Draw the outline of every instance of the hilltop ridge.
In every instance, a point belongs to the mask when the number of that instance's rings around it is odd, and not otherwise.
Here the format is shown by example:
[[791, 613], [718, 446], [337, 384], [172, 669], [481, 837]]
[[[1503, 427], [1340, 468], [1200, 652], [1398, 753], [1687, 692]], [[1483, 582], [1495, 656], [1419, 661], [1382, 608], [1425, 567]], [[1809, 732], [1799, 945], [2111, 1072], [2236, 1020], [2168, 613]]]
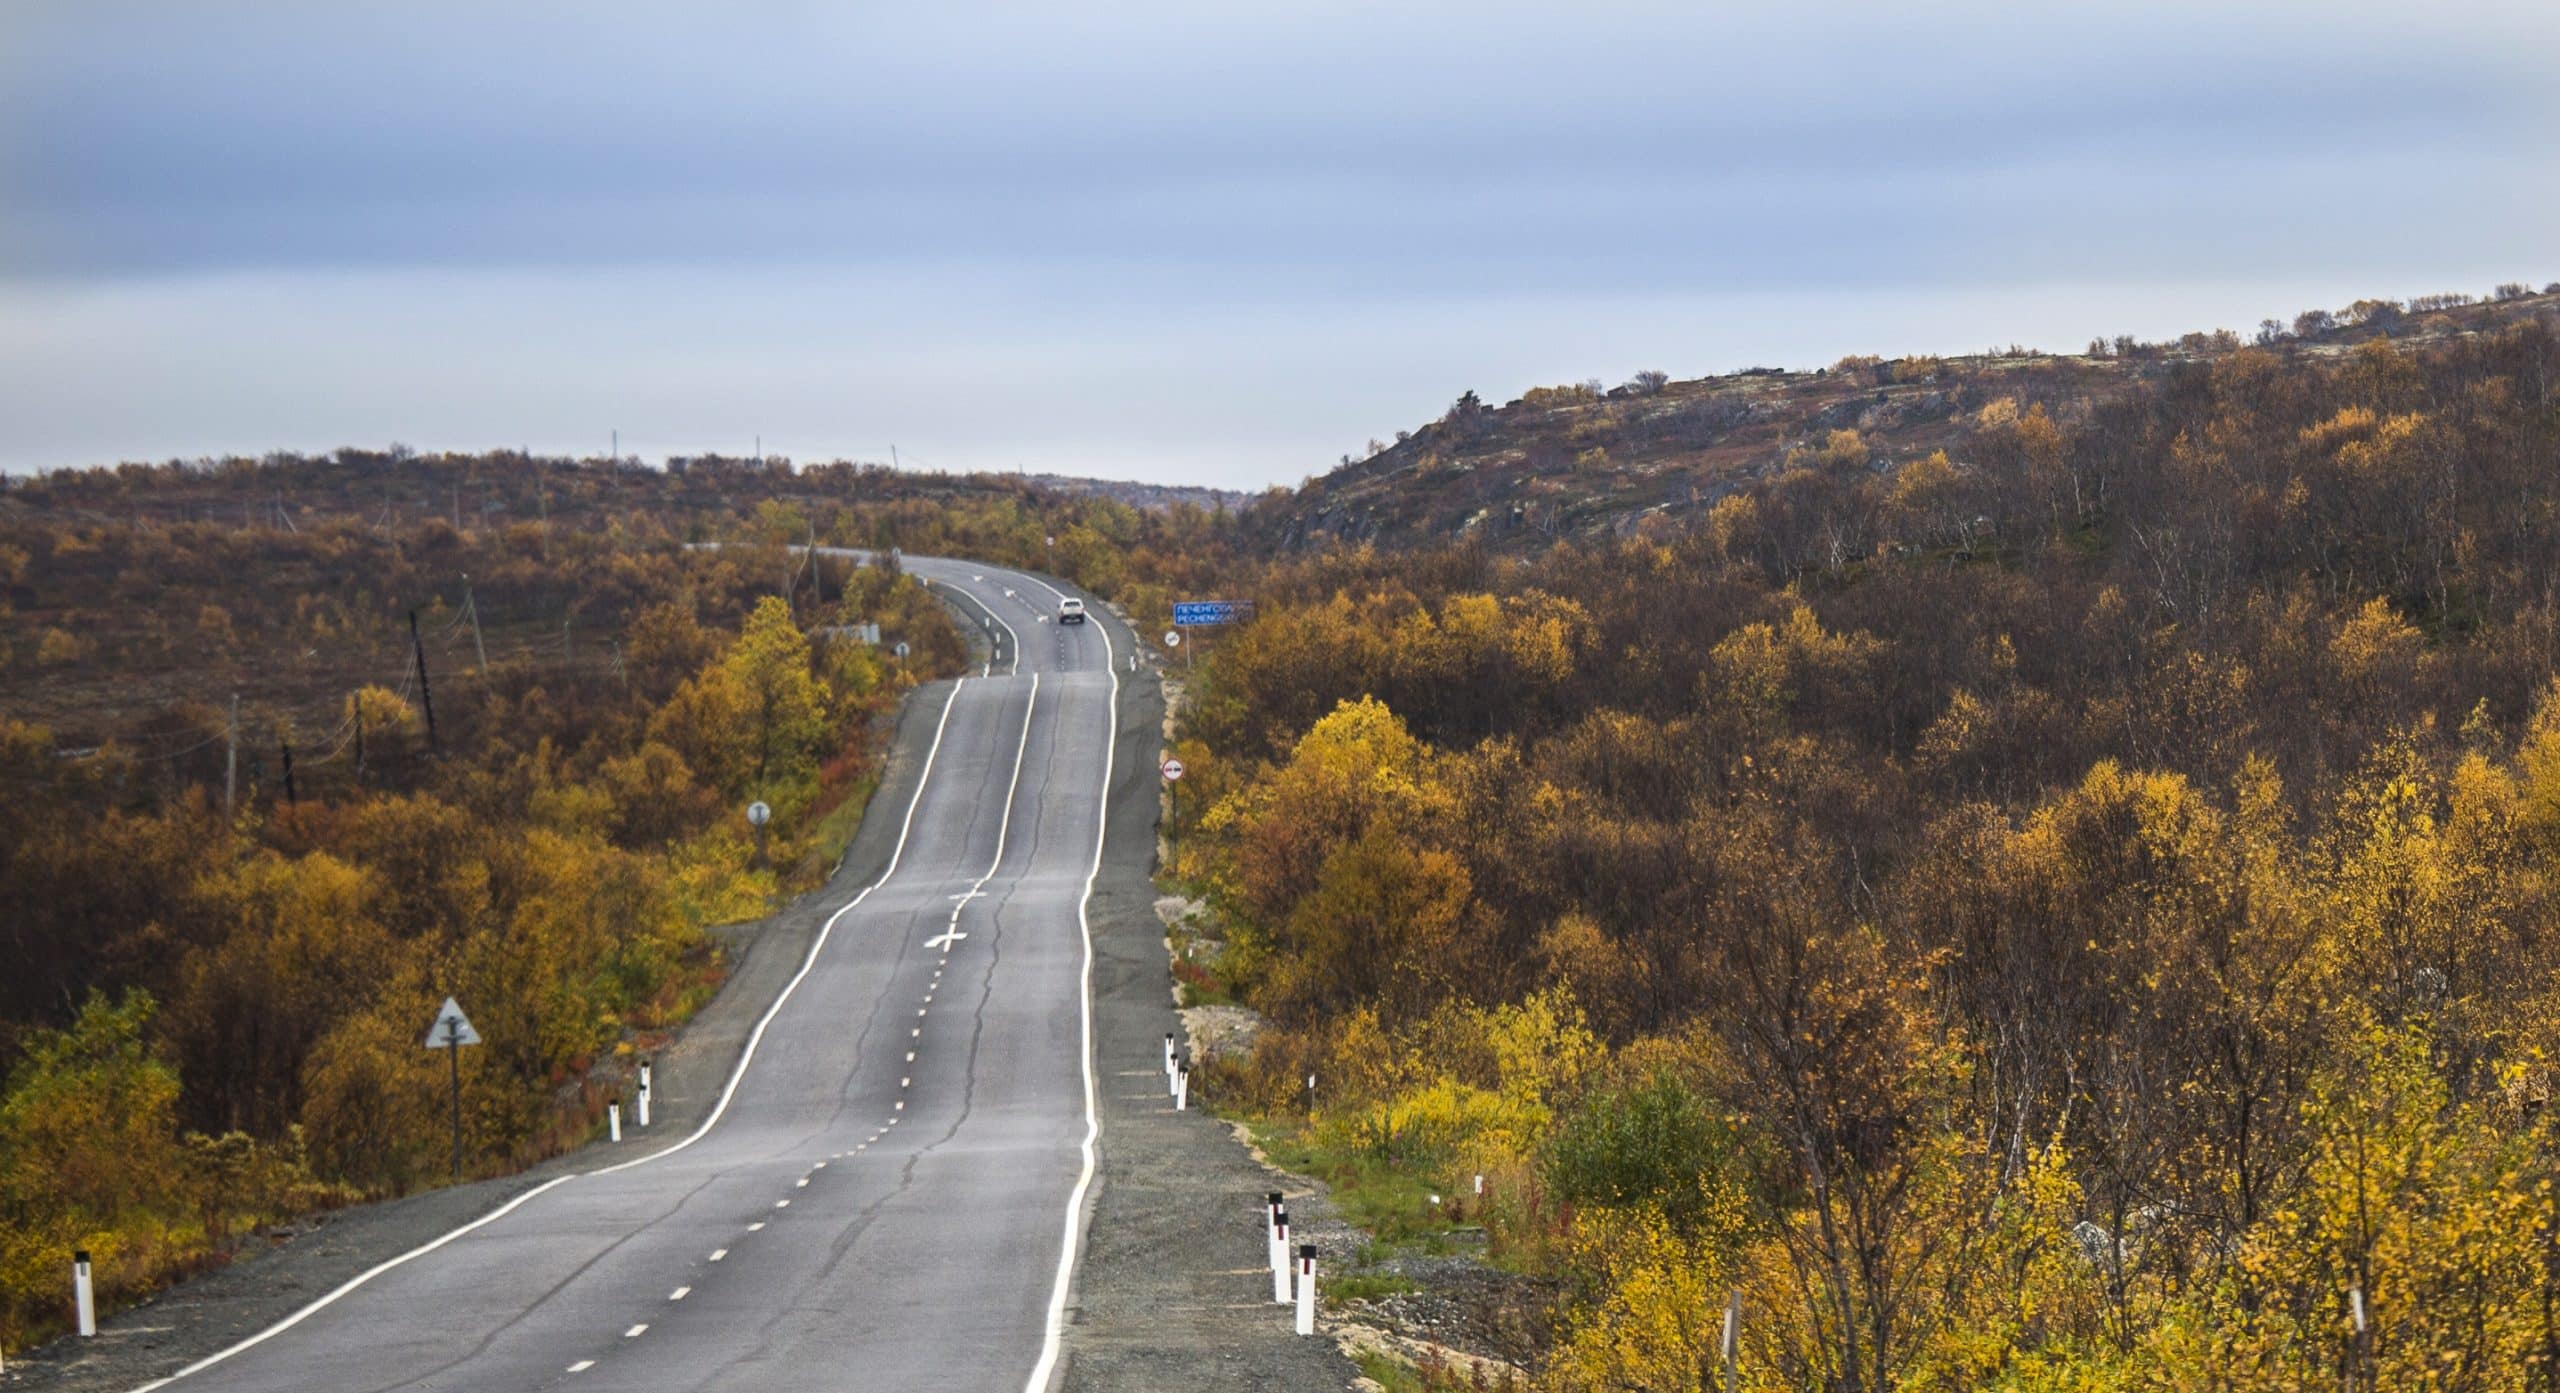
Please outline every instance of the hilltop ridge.
[[2416, 345], [2474, 335], [2532, 319], [2560, 320], [2560, 281], [2539, 290], [2511, 282], [2480, 298], [2454, 293], [2356, 302], [2340, 310], [2308, 310], [2289, 324], [2267, 320], [2247, 339], [2230, 330], [2190, 333], [2170, 342], [2098, 339], [2079, 355], [2012, 348], [1972, 356], [1851, 357], [1811, 371], [1759, 367], [1686, 381], [1648, 371], [1615, 388], [1597, 381], [1533, 388], [1497, 407], [1467, 391], [1446, 413], [1292, 490], [1273, 490], [1246, 512], [1251, 529], [1274, 551], [1314, 550], [1337, 541], [1403, 547], [1467, 539], [1510, 550], [1628, 535], [1651, 519], [1702, 518], [1716, 503], [1754, 483], [1775, 480], [1811, 453], [1860, 448], [1877, 472], [1946, 449], [1961, 464], [1981, 409], [2007, 397], [2067, 425], [2136, 385], [2249, 349], [2285, 355], [2338, 355], [2379, 337]]

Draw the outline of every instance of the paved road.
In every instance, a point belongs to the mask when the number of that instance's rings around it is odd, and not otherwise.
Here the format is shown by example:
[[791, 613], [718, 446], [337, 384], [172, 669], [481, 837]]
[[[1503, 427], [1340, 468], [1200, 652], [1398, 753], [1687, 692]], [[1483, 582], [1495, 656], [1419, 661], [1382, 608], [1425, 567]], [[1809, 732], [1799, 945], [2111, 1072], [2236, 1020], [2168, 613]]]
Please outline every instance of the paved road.
[[960, 562], [909, 559], [906, 566], [972, 606], [1000, 642], [998, 659], [952, 691], [912, 805], [871, 811], [908, 820], [892, 869], [838, 913], [756, 1040], [722, 1107], [691, 1141], [555, 1182], [174, 1382], [179, 1391], [378, 1393], [389, 1390], [1036, 1389], [1054, 1380], [1056, 1312], [1091, 1156], [1084, 903], [1096, 862], [1118, 687], [1112, 641], [1101, 622], [1065, 628], [1052, 622], [1057, 595], [1039, 580]]

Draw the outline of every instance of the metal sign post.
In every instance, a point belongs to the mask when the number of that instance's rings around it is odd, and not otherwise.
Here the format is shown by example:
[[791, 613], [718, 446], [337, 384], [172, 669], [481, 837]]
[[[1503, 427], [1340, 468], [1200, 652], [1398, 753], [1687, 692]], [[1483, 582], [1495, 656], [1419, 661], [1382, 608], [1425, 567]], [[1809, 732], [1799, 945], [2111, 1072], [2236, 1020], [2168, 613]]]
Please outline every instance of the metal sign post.
[[768, 805], [760, 800], [750, 804], [745, 813], [755, 833], [754, 865], [761, 868], [766, 862], [766, 830], [771, 820], [771, 811]]
[[463, 1046], [480, 1044], [481, 1039], [454, 997], [448, 995], [433, 1022], [424, 1043], [427, 1049], [447, 1049], [450, 1069], [452, 1116], [452, 1178], [458, 1182], [460, 1178], [462, 1153], [462, 1127], [459, 1076], [459, 1049]]
[[[1250, 617], [1254, 607], [1251, 601], [1206, 600], [1202, 601], [1177, 601], [1172, 606], [1175, 631], [1165, 636], [1168, 646], [1179, 647], [1181, 642], [1179, 631], [1184, 628], [1217, 626], [1232, 623]], [[1185, 655], [1186, 669], [1193, 663], [1192, 655]]]

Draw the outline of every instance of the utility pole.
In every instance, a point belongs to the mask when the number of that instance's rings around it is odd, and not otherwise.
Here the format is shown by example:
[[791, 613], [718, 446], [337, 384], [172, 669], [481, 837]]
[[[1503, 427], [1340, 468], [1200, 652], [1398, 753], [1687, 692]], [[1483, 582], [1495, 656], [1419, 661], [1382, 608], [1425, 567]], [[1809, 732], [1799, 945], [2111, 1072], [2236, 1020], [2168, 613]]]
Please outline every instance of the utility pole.
[[238, 695], [235, 691], [231, 696], [226, 727], [225, 817], [233, 813], [236, 802], [238, 762]]
[[1741, 1315], [1741, 1291], [1737, 1288], [1731, 1291], [1724, 1314], [1720, 1340], [1722, 1375], [1718, 1393], [1733, 1393], [1736, 1387], [1738, 1335]]
[[293, 754], [289, 740], [284, 740], [280, 742], [282, 760], [282, 774], [288, 806], [298, 805], [298, 795], [293, 766]]
[[413, 645], [413, 653], [419, 685], [421, 704], [429, 734], [431, 751], [440, 752], [440, 743], [432, 706], [432, 700], [422, 640], [419, 633], [416, 610], [407, 612]]
[[471, 621], [478, 660], [479, 671], [485, 683], [488, 676], [488, 666], [482, 629], [468, 575], [465, 573], [462, 577], [465, 587], [465, 611]]

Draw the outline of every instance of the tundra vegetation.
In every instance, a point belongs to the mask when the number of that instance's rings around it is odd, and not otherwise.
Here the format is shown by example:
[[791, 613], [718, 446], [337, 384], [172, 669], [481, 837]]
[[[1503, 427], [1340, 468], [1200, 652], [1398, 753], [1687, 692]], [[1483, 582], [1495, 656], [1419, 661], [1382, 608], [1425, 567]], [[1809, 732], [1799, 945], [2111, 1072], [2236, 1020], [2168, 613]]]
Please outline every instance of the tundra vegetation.
[[[2547, 1388], [2560, 1368], [2560, 732], [2560, 340], [2544, 320], [2409, 347], [2375, 335], [2332, 353], [2212, 342], [2109, 393], [1983, 400], [1938, 451], [1883, 460], [1849, 429], [1810, 436], [1689, 523], [1500, 553], [1484, 541], [1273, 551], [1253, 588], [1259, 615], [1206, 653], [1177, 752], [1187, 765], [1173, 872], [1209, 900], [1225, 948], [1201, 976], [1272, 1018], [1253, 1055], [1206, 1076], [1210, 1098], [1261, 1120], [1399, 1239], [1481, 1220], [1496, 1261], [1553, 1278], [1562, 1292], [1537, 1378], [1556, 1390], [1717, 1388], [1721, 1312], [1740, 1294], [1739, 1387], [1765, 1390]], [[1285, 504], [1297, 516], [1324, 507], [1321, 482]]]

